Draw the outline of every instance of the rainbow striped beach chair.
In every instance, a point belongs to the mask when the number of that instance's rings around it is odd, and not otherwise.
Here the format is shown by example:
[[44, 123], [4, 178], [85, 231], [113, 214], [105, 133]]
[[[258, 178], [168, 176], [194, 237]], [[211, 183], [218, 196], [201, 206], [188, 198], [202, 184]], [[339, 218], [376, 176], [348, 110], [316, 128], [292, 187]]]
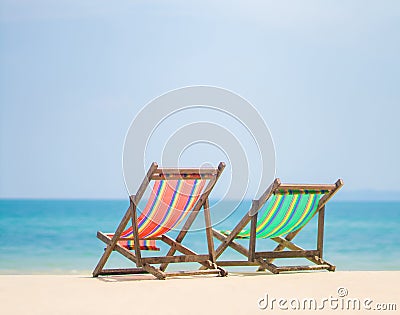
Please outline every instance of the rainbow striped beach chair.
[[[156, 162], [152, 164], [136, 194], [130, 197], [130, 205], [114, 234], [98, 232], [97, 237], [108, 245], [94, 270], [92, 276], [150, 273], [159, 279], [164, 279], [169, 276], [208, 274], [217, 274], [224, 277], [226, 272], [215, 264], [215, 253], [213, 245], [208, 197], [226, 165], [221, 162], [217, 168], [159, 168]], [[202, 207], [204, 211], [208, 253], [203, 255], [197, 253], [182, 244], [183, 240]], [[103, 269], [112, 251], [116, 251], [136, 264], [136, 268]], [[198, 262], [207, 270], [165, 272], [167, 263]], [[157, 251], [161, 250], [156, 246], [156, 241], [163, 241], [171, 248], [165, 256], [142, 257], [141, 251]], [[155, 181], [148, 200], [141, 214], [137, 217], [137, 207], [151, 181]], [[165, 234], [184, 222], [183, 226], [175, 240]], [[184, 255], [174, 255], [176, 250]], [[157, 268], [153, 265], [162, 265]]]
[[[326, 269], [333, 272], [336, 267], [322, 258], [323, 248], [325, 203], [343, 186], [343, 182], [340, 178], [335, 184], [312, 185], [306, 184], [284, 184], [277, 178], [271, 185], [258, 200], [253, 200], [251, 208], [232, 231], [218, 231], [213, 228], [213, 236], [221, 242], [215, 253], [218, 266], [259, 266], [258, 271], [268, 270], [274, 274], [285, 271], [310, 270]], [[293, 243], [293, 239], [316, 214], [318, 214], [317, 244], [315, 250], [307, 250]], [[272, 263], [277, 258], [300, 258], [305, 258], [315, 264], [308, 266], [278, 266]], [[229, 246], [247, 258], [245, 261], [227, 261], [217, 260], [220, 256]], [[256, 251], [256, 239], [268, 238], [278, 243], [273, 251]], [[248, 249], [234, 239], [249, 239]], [[249, 222], [251, 227], [245, 229]]]

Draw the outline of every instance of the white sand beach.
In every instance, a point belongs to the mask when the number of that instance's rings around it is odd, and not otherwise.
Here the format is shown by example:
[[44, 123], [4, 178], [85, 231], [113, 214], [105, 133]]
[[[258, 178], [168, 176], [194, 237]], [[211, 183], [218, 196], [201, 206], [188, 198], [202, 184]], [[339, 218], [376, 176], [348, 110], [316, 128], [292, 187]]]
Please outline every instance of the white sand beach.
[[[396, 308], [396, 310], [385, 310], [386, 314], [398, 314], [400, 306], [400, 271], [341, 271], [337, 272], [320, 272], [281, 274], [277, 275], [256, 273], [232, 273], [227, 277], [200, 277], [172, 278], [165, 280], [157, 280], [148, 275], [140, 276], [118, 276], [93, 278], [89, 275], [0, 275], [0, 314], [40, 314], [44, 315], [65, 314], [105, 314], [109, 315], [125, 313], [130, 314], [259, 314], [266, 313], [283, 314], [291, 312], [302, 313], [329, 314], [333, 312], [355, 314], [367, 314], [381, 313], [383, 308]], [[314, 311], [314, 302], [309, 300], [315, 300], [317, 309]]]

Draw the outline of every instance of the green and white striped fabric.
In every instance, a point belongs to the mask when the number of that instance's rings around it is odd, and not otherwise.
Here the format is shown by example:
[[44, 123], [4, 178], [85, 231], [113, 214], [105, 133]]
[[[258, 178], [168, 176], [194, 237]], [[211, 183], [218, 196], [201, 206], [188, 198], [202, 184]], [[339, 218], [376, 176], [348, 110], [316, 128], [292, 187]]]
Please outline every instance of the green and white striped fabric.
[[[274, 195], [268, 201], [259, 212], [259, 218], [257, 222], [256, 235], [257, 238], [271, 238], [280, 236], [298, 230], [308, 223], [315, 213], [320, 199], [327, 191], [322, 190], [316, 191], [307, 191], [309, 190], [298, 191], [288, 190], [287, 192], [279, 191]], [[237, 237], [238, 238], [246, 239], [250, 237], [250, 229], [245, 229], [240, 232]], [[230, 231], [219, 231], [225, 235], [229, 235]]]

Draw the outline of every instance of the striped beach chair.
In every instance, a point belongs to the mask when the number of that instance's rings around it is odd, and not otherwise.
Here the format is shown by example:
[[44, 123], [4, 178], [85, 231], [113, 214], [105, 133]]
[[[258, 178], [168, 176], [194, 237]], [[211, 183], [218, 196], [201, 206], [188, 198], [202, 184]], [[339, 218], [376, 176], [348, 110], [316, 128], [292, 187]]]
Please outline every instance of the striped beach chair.
[[[276, 274], [283, 271], [314, 270], [326, 269], [333, 272], [336, 267], [322, 258], [323, 248], [325, 203], [343, 186], [343, 182], [340, 178], [335, 184], [312, 185], [292, 184], [283, 184], [277, 178], [258, 200], [253, 200], [251, 208], [232, 231], [217, 230], [213, 229], [213, 236], [222, 242], [215, 252], [218, 266], [259, 266], [259, 271], [266, 270]], [[293, 243], [293, 239], [316, 214], [318, 214], [317, 244], [315, 250], [307, 250]], [[272, 263], [277, 258], [300, 258], [303, 257], [315, 264], [308, 266], [278, 266]], [[245, 261], [223, 261], [218, 259], [229, 246], [246, 257]], [[279, 244], [271, 251], [256, 251], [256, 240], [266, 238], [271, 239]], [[239, 243], [235, 239], [249, 239], [249, 244], [248, 248]]]
[[[93, 272], [93, 276], [150, 273], [159, 279], [164, 279], [169, 276], [208, 274], [226, 275], [226, 271], [215, 264], [215, 251], [213, 245], [208, 196], [216, 183], [226, 164], [221, 162], [217, 168], [159, 168], [157, 164], [153, 163], [135, 195], [130, 196], [130, 205], [115, 233], [108, 233], [98, 232], [97, 237], [104, 242], [107, 246], [99, 262]], [[206, 225], [205, 229], [208, 247], [208, 254], [199, 254], [182, 244], [183, 240], [198, 214], [203, 207]], [[103, 269], [112, 251], [116, 251], [135, 263], [137, 268]], [[206, 270], [170, 272], [165, 271], [168, 263], [199, 262]], [[142, 251], [159, 251], [158, 240], [165, 243], [171, 248], [165, 256], [142, 257]], [[141, 214], [137, 217], [137, 206], [151, 181], [155, 181], [148, 200]], [[174, 239], [165, 234], [176, 228], [181, 224], [183, 224], [178, 236]], [[177, 250], [184, 255], [173, 255]]]

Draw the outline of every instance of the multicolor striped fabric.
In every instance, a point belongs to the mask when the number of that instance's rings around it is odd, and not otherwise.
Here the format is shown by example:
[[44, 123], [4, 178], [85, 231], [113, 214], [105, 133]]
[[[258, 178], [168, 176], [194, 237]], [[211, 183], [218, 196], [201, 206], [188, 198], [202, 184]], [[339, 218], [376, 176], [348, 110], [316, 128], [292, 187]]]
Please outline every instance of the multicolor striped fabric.
[[[278, 194], [273, 195], [270, 199], [259, 212], [259, 218], [257, 222], [256, 233], [256, 238], [271, 238], [280, 236], [298, 230], [308, 223], [315, 213], [320, 199], [327, 191], [291, 191], [279, 192], [278, 190]], [[250, 228], [242, 231], [238, 234], [237, 238], [250, 238]], [[230, 231], [219, 231], [225, 235], [229, 235]]]
[[[150, 240], [147, 238], [155, 238], [161, 236], [180, 224], [183, 221], [193, 208], [204, 188], [206, 180], [200, 179], [188, 180], [159, 180], [155, 181], [150, 197], [143, 211], [137, 219], [141, 250], [159, 250], [154, 239]], [[134, 245], [132, 240], [123, 240], [118, 243], [128, 249], [134, 249]], [[133, 238], [133, 229], [130, 227], [122, 233], [121, 237], [126, 238]]]

